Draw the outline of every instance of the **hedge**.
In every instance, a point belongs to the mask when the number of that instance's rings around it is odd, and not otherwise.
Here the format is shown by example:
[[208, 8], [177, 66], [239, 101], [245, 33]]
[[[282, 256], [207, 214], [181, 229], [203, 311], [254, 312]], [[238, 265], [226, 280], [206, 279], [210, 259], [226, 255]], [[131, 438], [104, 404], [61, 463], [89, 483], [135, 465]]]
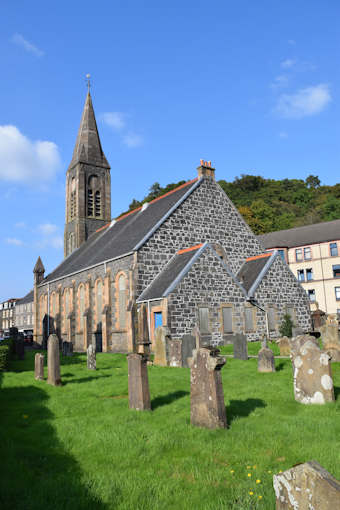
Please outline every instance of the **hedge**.
[[0, 347], [0, 371], [4, 371], [8, 368], [9, 362], [12, 357], [14, 350], [14, 343], [13, 339], [6, 339], [1, 342]]

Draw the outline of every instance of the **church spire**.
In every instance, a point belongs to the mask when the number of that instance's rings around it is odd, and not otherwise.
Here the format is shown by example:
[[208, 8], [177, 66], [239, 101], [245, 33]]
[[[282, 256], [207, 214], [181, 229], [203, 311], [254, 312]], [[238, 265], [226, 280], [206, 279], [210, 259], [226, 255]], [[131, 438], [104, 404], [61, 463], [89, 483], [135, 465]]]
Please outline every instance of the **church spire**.
[[110, 167], [104, 154], [102, 149], [96, 122], [90, 91], [88, 86], [88, 90], [82, 116], [77, 138], [71, 162], [69, 166], [69, 169], [73, 167], [78, 163], [82, 163], [89, 164], [109, 169]]

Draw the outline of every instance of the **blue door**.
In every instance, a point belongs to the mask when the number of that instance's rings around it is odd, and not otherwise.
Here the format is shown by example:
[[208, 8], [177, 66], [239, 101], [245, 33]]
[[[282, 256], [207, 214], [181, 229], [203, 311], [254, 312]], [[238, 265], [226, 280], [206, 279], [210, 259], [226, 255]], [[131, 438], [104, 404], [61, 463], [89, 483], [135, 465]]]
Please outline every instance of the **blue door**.
[[154, 319], [155, 329], [160, 326], [162, 326], [162, 312], [154, 312]]

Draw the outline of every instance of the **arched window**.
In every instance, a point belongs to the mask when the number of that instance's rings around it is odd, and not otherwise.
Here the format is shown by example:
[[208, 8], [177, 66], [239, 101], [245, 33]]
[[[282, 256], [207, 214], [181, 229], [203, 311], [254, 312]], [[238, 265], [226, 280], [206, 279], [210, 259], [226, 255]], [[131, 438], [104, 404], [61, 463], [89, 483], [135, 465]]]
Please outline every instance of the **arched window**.
[[84, 327], [84, 321], [85, 301], [85, 292], [84, 285], [80, 284], [78, 291], [78, 299], [79, 323], [78, 321], [79, 326], [79, 330], [82, 331]]
[[101, 324], [102, 317], [103, 299], [102, 293], [103, 291], [103, 286], [101, 280], [97, 280], [96, 291], [96, 326], [98, 327], [99, 324]]
[[71, 181], [71, 186], [70, 205], [70, 218], [73, 219], [76, 215], [76, 184], [75, 177], [73, 177]]
[[56, 315], [56, 294], [57, 293], [53, 292], [51, 298], [51, 315], [54, 319]]
[[125, 274], [120, 274], [118, 278], [117, 293], [118, 291], [118, 329], [126, 329], [126, 312], [127, 302], [126, 304], [127, 296], [127, 280]]
[[95, 215], [96, 217], [100, 217], [101, 215], [101, 195], [100, 191], [96, 191], [95, 196]]
[[65, 289], [64, 294], [64, 310], [63, 325], [64, 331], [67, 331], [67, 321], [70, 309], [70, 302], [69, 289]]
[[47, 304], [47, 296], [43, 295], [40, 297], [39, 304], [39, 321], [40, 331], [42, 334], [43, 330], [43, 321], [44, 317], [47, 312], [46, 308]]

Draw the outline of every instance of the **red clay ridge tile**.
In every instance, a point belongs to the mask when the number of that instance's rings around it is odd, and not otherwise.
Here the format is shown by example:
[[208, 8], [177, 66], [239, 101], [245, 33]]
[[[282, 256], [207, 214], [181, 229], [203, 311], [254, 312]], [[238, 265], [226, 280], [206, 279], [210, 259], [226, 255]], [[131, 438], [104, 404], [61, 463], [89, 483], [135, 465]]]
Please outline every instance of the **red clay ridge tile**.
[[262, 258], [270, 257], [273, 254], [271, 253], [263, 253], [265, 254], [261, 254], [256, 256], [248, 257], [246, 260], [246, 262]]
[[192, 247], [187, 248], [179, 250], [177, 253], [178, 254], [180, 254], [191, 251], [196, 250], [203, 246], [203, 243], [196, 245]]

